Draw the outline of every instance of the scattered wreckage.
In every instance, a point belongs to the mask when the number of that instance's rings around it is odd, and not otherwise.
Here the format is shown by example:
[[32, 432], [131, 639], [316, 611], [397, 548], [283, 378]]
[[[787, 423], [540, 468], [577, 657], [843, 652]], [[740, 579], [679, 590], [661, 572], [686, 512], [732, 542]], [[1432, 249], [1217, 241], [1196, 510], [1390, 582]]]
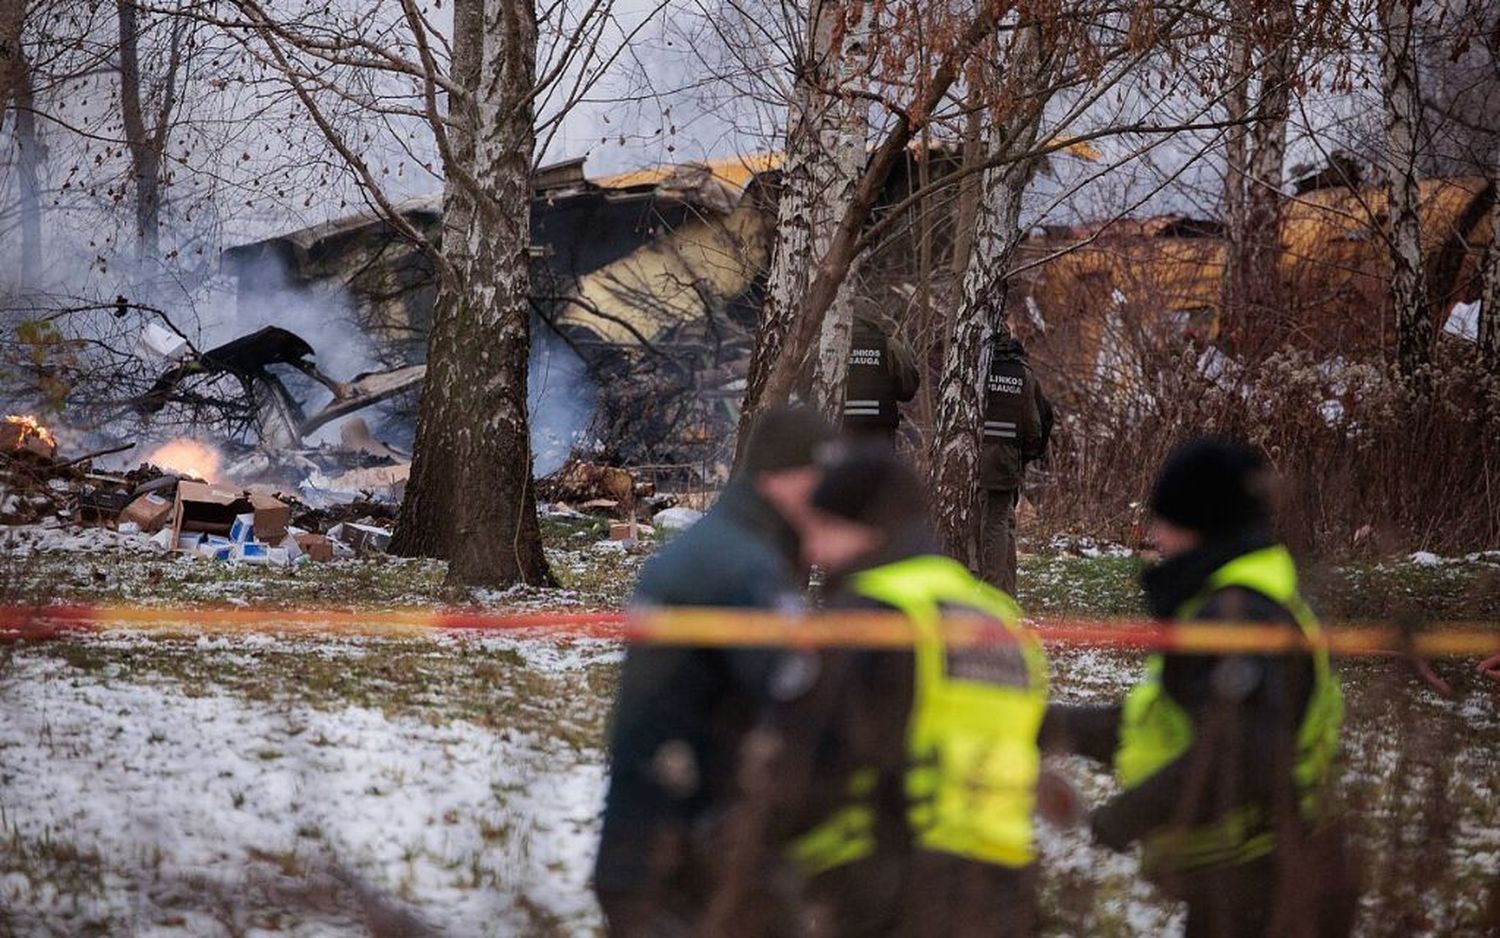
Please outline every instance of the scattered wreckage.
[[109, 472], [94, 468], [96, 453], [73, 459], [58, 459], [56, 442], [50, 431], [32, 416], [10, 415], [0, 419], [0, 524], [55, 529], [78, 527], [109, 528], [121, 535], [144, 535], [159, 550], [250, 564], [280, 565], [327, 560], [386, 550], [391, 532], [381, 524], [394, 518], [394, 504], [356, 499], [334, 507], [309, 505], [294, 496], [264, 485], [236, 486], [218, 484], [161, 469], [147, 462], [128, 472]]
[[[93, 461], [106, 453], [97, 452], [70, 459], [59, 458], [57, 440], [46, 426], [32, 416], [10, 415], [0, 419], [0, 527], [32, 534], [67, 534], [76, 542], [86, 532], [102, 530], [119, 535], [118, 544], [200, 558], [256, 565], [285, 566], [386, 552], [398, 503], [365, 495], [345, 501], [309, 505], [300, 491], [259, 483], [237, 485], [203, 479], [218, 473], [164, 468], [153, 463], [161, 453], [183, 465], [194, 464], [213, 469], [207, 448], [191, 440], [179, 440], [162, 447], [133, 469], [119, 473], [96, 468]], [[701, 512], [683, 503], [693, 498], [657, 494], [654, 485], [618, 468], [574, 461], [542, 483], [544, 515], [563, 518], [592, 518], [608, 526], [608, 541], [628, 547], [644, 534], [683, 528], [697, 520]], [[26, 554], [22, 541], [0, 534], [7, 553]], [[380, 473], [380, 466], [363, 472]]]

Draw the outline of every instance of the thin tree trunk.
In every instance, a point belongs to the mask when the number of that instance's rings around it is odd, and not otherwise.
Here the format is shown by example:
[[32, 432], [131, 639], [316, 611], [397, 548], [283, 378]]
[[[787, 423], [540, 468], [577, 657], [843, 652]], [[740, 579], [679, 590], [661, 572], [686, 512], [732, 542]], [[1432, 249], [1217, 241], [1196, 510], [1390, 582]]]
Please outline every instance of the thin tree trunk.
[[[983, 193], [982, 174], [971, 174], [960, 181], [954, 226], [952, 261], [952, 273], [960, 280], [967, 270], [975, 235], [980, 201]], [[983, 105], [976, 90], [971, 89], [967, 97], [968, 113], [966, 117], [962, 156], [962, 168], [967, 170], [981, 162], [985, 157], [983, 150]]]
[[27, 3], [22, 0], [8, 0], [0, 5], [0, 120], [4, 113], [19, 96], [23, 78], [27, 70], [21, 43]]
[[503, 586], [516, 583], [552, 584], [542, 548], [533, 486], [527, 403], [527, 376], [530, 338], [530, 222], [531, 170], [535, 138], [532, 92], [536, 82], [537, 22], [532, 0], [485, 0], [481, 75], [473, 177], [480, 188], [470, 226], [463, 289], [454, 387], [464, 423], [458, 435], [461, 472], [457, 488], [448, 583], [466, 586]]
[[1229, 41], [1230, 85], [1225, 97], [1227, 119], [1231, 124], [1225, 135], [1225, 163], [1223, 181], [1223, 217], [1225, 226], [1227, 255], [1221, 283], [1221, 304], [1226, 318], [1238, 321], [1241, 312], [1244, 260], [1242, 248], [1246, 229], [1245, 216], [1246, 187], [1249, 174], [1248, 122], [1250, 113], [1251, 43], [1241, 24], [1236, 24], [1236, 29]]
[[[448, 175], [444, 184], [441, 248], [453, 275], [440, 278], [428, 334], [427, 364], [416, 431], [413, 463], [390, 548], [397, 555], [447, 559], [451, 558], [457, 488], [460, 476], [460, 420], [455, 418], [457, 386], [462, 379], [457, 360], [461, 353], [459, 332], [465, 289], [458, 279], [469, 271], [468, 240], [474, 213], [474, 197], [453, 173]], [[453, 82], [469, 93], [468, 101], [451, 97], [446, 121], [452, 159], [471, 166], [474, 159], [474, 132], [484, 25], [483, 0], [456, 0], [453, 10], [454, 30], [450, 71]]]
[[7, 88], [14, 103], [14, 133], [17, 149], [17, 180], [21, 243], [21, 263], [18, 281], [22, 286], [36, 285], [42, 281], [42, 211], [39, 181], [39, 169], [44, 157], [34, 117], [30, 67], [18, 42], [13, 51], [14, 57], [7, 69], [11, 86]]
[[[859, 21], [845, 24], [841, 41], [835, 37], [826, 43], [836, 84], [820, 114], [818, 139], [824, 157], [816, 162], [815, 191], [821, 194], [814, 230], [812, 256], [821, 258], [827, 253], [839, 218], [849, 209], [864, 162], [867, 131], [867, 104], [850, 94], [850, 85], [867, 71], [864, 5], [859, 5], [855, 11]], [[837, 420], [841, 414], [851, 342], [857, 277], [845, 277], [820, 329], [817, 361], [812, 384], [811, 400], [829, 419]], [[824, 19], [832, 20], [845, 14], [841, 4], [822, 4]]]
[[[977, 572], [980, 560], [976, 515], [985, 375], [992, 338], [1008, 332], [1005, 316], [1011, 260], [1023, 237], [1019, 225], [1023, 193], [1032, 169], [1026, 161], [987, 170], [967, 271], [964, 275], [962, 301], [954, 318], [939, 387], [939, 399], [931, 462], [936, 522], [946, 552]], [[1038, 96], [1029, 113], [1015, 117], [1009, 126], [995, 129], [996, 144], [1021, 154], [1036, 144], [1049, 71], [1034, 28], [1024, 34], [1009, 67], [1031, 73], [1025, 88]]]
[[1244, 280], [1241, 287], [1243, 338], [1263, 341], [1285, 315], [1278, 263], [1280, 255], [1280, 221], [1283, 197], [1282, 184], [1290, 100], [1290, 86], [1295, 59], [1290, 35], [1279, 36], [1280, 44], [1268, 52], [1260, 65], [1261, 83], [1250, 133], [1251, 148], [1248, 185], [1244, 195]]
[[138, 257], [155, 257], [159, 250], [160, 152], [154, 145], [154, 136], [147, 128], [143, 111], [138, 47], [139, 33], [136, 8], [130, 0], [117, 0], [119, 36], [121, 113], [131, 162], [132, 189], [134, 193]]
[[[1497, 195], [1490, 213], [1490, 239], [1483, 254], [1481, 288], [1481, 302], [1477, 327], [1477, 341], [1482, 361], [1489, 371], [1500, 373], [1500, 188], [1497, 188]], [[1489, 184], [1493, 187], [1500, 187], [1500, 171], [1497, 171]], [[1495, 156], [1495, 170], [1500, 170], [1500, 151]]]
[[1433, 333], [1422, 259], [1418, 178], [1420, 101], [1417, 83], [1412, 0], [1385, 0], [1382, 9], [1381, 63], [1383, 92], [1386, 108], [1386, 140], [1385, 171], [1390, 222], [1391, 290], [1396, 322], [1398, 367], [1404, 376], [1415, 379], [1430, 360]]

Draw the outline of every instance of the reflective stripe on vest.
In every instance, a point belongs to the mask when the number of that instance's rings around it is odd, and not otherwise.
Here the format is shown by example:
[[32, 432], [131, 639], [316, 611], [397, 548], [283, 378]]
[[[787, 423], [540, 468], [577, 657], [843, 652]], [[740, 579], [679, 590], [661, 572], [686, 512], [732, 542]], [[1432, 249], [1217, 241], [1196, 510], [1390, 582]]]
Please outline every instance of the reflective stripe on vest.
[[[1114, 770], [1122, 788], [1133, 789], [1190, 748], [1195, 733], [1191, 717], [1161, 689], [1162, 655], [1152, 655], [1147, 661], [1145, 678], [1127, 695], [1122, 712]], [[1178, 870], [1245, 862], [1270, 853], [1275, 843], [1260, 807], [1247, 805], [1234, 809], [1210, 824], [1159, 831], [1146, 838], [1143, 862], [1149, 868]], [[1343, 695], [1331, 668], [1327, 648], [1316, 647], [1312, 653], [1315, 676], [1314, 687], [1297, 734], [1297, 756], [1294, 773], [1301, 808], [1306, 818], [1315, 819], [1320, 812], [1320, 795], [1331, 773], [1344, 713]], [[1224, 565], [1209, 578], [1201, 594], [1178, 609], [1177, 619], [1192, 618], [1215, 592], [1233, 586], [1260, 593], [1289, 611], [1309, 641], [1317, 643], [1323, 633], [1315, 617], [1298, 592], [1295, 564], [1284, 547], [1276, 546], [1245, 554]]]
[[[1037, 737], [1046, 704], [1048, 671], [1039, 641], [1019, 627], [1020, 610], [1009, 596], [975, 579], [961, 564], [944, 557], [920, 556], [856, 575], [851, 586], [856, 593], [898, 608], [911, 619], [917, 632], [913, 707], [907, 725], [908, 765], [905, 782], [910, 830], [915, 847], [1005, 866], [1022, 867], [1034, 860], [1032, 817], [1040, 758]], [[862, 795], [797, 841], [791, 853], [809, 876], [869, 855], [874, 850], [873, 815]], [[962, 652], [950, 658], [938, 622], [956, 606], [995, 620], [1016, 638], [1018, 643]]]

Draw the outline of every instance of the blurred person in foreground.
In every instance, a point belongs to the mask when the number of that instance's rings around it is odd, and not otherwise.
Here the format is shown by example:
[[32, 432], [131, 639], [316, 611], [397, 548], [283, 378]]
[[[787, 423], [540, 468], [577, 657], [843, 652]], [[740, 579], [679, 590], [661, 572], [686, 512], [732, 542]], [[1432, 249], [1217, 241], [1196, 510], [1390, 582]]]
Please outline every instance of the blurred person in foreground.
[[[1346, 870], [1342, 838], [1323, 811], [1345, 707], [1326, 648], [1259, 654], [1155, 654], [1148, 658], [1144, 677], [1119, 706], [1051, 706], [1044, 728], [1044, 745], [1070, 749], [1112, 765], [1123, 792], [1094, 811], [1089, 821], [1095, 842], [1117, 851], [1141, 843], [1143, 872], [1168, 894], [1187, 903], [1187, 936], [1344, 935], [1350, 931], [1356, 897]], [[1314, 642], [1321, 637], [1320, 625], [1300, 595], [1293, 557], [1271, 535], [1271, 473], [1258, 452], [1238, 442], [1205, 437], [1174, 448], [1159, 472], [1151, 494], [1152, 535], [1163, 560], [1141, 576], [1148, 606], [1154, 618], [1178, 621], [1273, 624]]]
[[[612, 937], [691, 935], [707, 888], [704, 854], [728, 798], [741, 738], [762, 706], [778, 653], [771, 649], [652, 646], [629, 647], [621, 672], [609, 740], [610, 773], [593, 884]], [[644, 568], [632, 601], [632, 607], [682, 606], [796, 609], [806, 580], [796, 528], [820, 476], [813, 454], [834, 437], [834, 431], [816, 412], [803, 408], [780, 408], [769, 412], [756, 424], [740, 470], [704, 518], [664, 546]]]
[[[1045, 710], [1048, 672], [1040, 644], [1019, 626], [1020, 611], [1009, 596], [977, 580], [959, 563], [938, 554], [928, 525], [921, 482], [888, 448], [869, 444], [846, 447], [830, 459], [805, 518], [804, 557], [824, 570], [828, 609], [903, 615], [915, 632], [914, 647], [895, 649], [833, 648], [785, 660], [772, 689], [776, 700], [758, 733], [760, 770], [747, 769], [746, 802], [761, 813], [763, 877], [790, 881], [798, 932], [810, 936], [1020, 936], [1034, 933], [1032, 817], [1039, 766], [1038, 733]], [[944, 618], [960, 618], [1000, 639], [984, 648], [949, 647]], [[724, 914], [722, 921], [744, 921], [743, 915]]]

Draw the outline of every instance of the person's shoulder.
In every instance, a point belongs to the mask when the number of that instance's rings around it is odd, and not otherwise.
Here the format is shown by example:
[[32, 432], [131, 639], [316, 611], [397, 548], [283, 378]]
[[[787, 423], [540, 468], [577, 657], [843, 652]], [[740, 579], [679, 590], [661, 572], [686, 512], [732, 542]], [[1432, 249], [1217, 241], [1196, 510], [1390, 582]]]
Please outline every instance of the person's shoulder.
[[1242, 586], [1233, 585], [1216, 589], [1193, 618], [1200, 620], [1211, 621], [1295, 624], [1295, 619], [1286, 608], [1262, 593]]
[[712, 513], [674, 538], [644, 565], [635, 593], [637, 601], [661, 604], [706, 605], [751, 605], [786, 583], [791, 573], [789, 563], [761, 536]]

